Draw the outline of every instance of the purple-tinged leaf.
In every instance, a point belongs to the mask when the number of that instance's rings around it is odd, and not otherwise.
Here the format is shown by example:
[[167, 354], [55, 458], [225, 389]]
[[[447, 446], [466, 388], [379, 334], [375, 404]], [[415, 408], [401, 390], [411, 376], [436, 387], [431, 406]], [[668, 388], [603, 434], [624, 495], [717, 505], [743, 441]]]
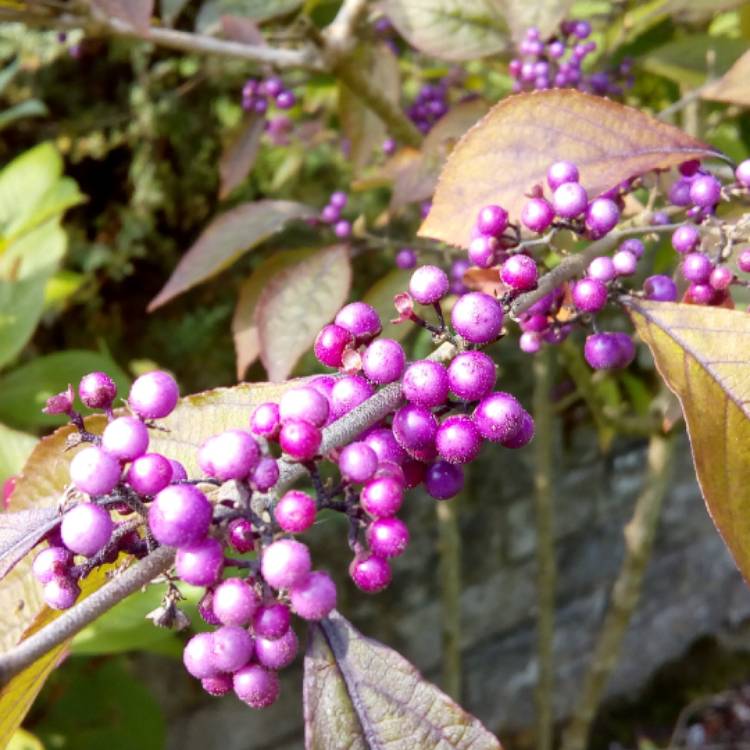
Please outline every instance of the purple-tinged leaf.
[[246, 179], [256, 160], [265, 126], [265, 118], [255, 114], [251, 114], [244, 120], [235, 136], [222, 153], [219, 164], [220, 182], [219, 197], [222, 199], [226, 197]]
[[313, 626], [305, 661], [304, 694], [305, 750], [414, 750], [425, 748], [432, 750], [502, 750], [499, 741], [485, 727], [432, 684], [424, 680], [415, 667], [393, 650], [359, 634], [344, 617], [335, 612], [329, 618]]
[[54, 508], [36, 508], [22, 511], [0, 513], [0, 582], [12, 569], [45, 535], [59, 524], [60, 517]]
[[91, 0], [92, 7], [107, 17], [125, 22], [140, 32], [148, 31], [154, 6], [154, 0]]
[[223, 15], [220, 19], [222, 34], [224, 38], [245, 44], [258, 46], [265, 45], [265, 40], [256, 23], [250, 19], [241, 16], [233, 15]]

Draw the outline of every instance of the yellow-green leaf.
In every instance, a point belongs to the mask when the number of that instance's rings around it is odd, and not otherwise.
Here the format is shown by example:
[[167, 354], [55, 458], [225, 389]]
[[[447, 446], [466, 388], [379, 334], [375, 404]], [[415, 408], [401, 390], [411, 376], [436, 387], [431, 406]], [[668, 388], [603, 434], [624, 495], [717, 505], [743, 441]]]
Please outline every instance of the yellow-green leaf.
[[718, 80], [714, 82], [705, 89], [701, 95], [705, 98], [740, 105], [744, 107], [750, 107], [750, 51], [748, 51]]
[[639, 335], [652, 351], [657, 368], [669, 387], [679, 398], [686, 421], [698, 480], [710, 514], [746, 580], [750, 581], [750, 381], [747, 353], [750, 349], [750, 315], [742, 311], [682, 304], [651, 302], [631, 299], [628, 306]]

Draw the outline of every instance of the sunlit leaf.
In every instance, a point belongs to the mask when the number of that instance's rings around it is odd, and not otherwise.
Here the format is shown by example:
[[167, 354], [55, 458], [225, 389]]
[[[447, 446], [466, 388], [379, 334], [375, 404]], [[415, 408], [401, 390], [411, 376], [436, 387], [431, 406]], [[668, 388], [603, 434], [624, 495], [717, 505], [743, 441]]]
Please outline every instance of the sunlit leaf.
[[385, 13], [402, 36], [417, 49], [438, 58], [448, 60], [465, 60], [495, 54], [506, 49], [509, 43], [507, 27], [497, 0], [386, 0], [383, 4]]
[[0, 423], [0, 484], [20, 471], [38, 441], [35, 436], [10, 428]]
[[25, 279], [13, 282], [0, 280], [0, 367], [9, 363], [17, 356], [31, 337], [43, 312], [45, 288], [50, 273], [40, 272]]
[[703, 90], [702, 94], [704, 98], [740, 105], [744, 107], [750, 107], [750, 51], [747, 51], [729, 70], [726, 74]]
[[261, 137], [264, 131], [266, 121], [264, 117], [252, 114], [244, 120], [235, 136], [223, 152], [219, 163], [220, 183], [219, 197], [224, 198], [245, 181], [255, 162], [259, 149]]
[[214, 219], [180, 261], [164, 287], [151, 302], [148, 309], [152, 311], [178, 295], [213, 276], [229, 266], [246, 251], [254, 247], [283, 228], [288, 221], [311, 216], [312, 210], [303, 204], [287, 201], [262, 200], [251, 203], [243, 203]]
[[7, 750], [45, 750], [39, 739], [26, 730], [20, 729], [13, 734], [7, 747]]
[[679, 398], [687, 425], [697, 476], [710, 514], [746, 580], [750, 581], [750, 400], [750, 383], [747, 352], [750, 345], [750, 314], [740, 311], [683, 304], [651, 302], [631, 299], [628, 306], [639, 335], [652, 351], [657, 368], [668, 386]]
[[500, 742], [484, 726], [433, 685], [425, 681], [414, 666], [393, 650], [360, 634], [339, 614], [334, 612], [329, 618], [312, 627], [312, 634], [305, 659], [304, 702], [306, 750], [329, 750], [334, 747], [350, 750], [368, 750], [387, 747], [391, 750], [413, 750], [417, 748], [436, 750], [501, 750]]
[[311, 347], [320, 328], [332, 319], [347, 299], [351, 281], [351, 270], [348, 248], [344, 246], [333, 246], [322, 250], [292, 266], [288, 266], [272, 277], [264, 288], [257, 305], [256, 317], [261, 351], [260, 355], [270, 381], [277, 382], [287, 378], [300, 357]]
[[529, 191], [534, 185], [543, 183], [549, 165], [562, 158], [578, 165], [582, 184], [593, 197], [627, 179], [654, 169], [670, 167], [690, 158], [703, 158], [717, 154], [715, 150], [679, 130], [636, 109], [598, 97], [571, 90], [550, 90], [512, 96], [500, 102], [460, 140], [451, 153], [440, 177], [430, 213], [418, 233], [466, 248], [479, 209], [486, 204], [495, 203], [502, 205], [514, 220], [518, 218]]
[[540, 30], [540, 34], [543, 39], [555, 33], [561, 21], [565, 19], [573, 5], [575, 0], [536, 0], [532, 2], [525, 0], [496, 0], [497, 4], [501, 8], [512, 33], [514, 40], [521, 41], [527, 29], [534, 27]]

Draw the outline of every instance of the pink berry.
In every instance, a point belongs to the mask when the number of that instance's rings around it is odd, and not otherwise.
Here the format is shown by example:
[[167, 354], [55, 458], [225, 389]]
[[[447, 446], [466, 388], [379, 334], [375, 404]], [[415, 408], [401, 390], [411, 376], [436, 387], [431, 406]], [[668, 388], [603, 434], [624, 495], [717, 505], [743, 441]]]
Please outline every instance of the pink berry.
[[277, 589], [284, 589], [292, 587], [302, 582], [310, 572], [311, 566], [310, 554], [306, 545], [291, 539], [282, 539], [271, 544], [264, 550], [261, 565], [261, 570], [264, 578], [269, 585]]
[[572, 300], [577, 309], [583, 312], [592, 313], [598, 312], [606, 305], [608, 293], [606, 285], [597, 279], [587, 278], [576, 283], [573, 288], [572, 295]]
[[183, 662], [186, 669], [195, 678], [202, 679], [214, 676], [219, 671], [214, 664], [213, 643], [213, 634], [205, 632], [193, 636], [187, 643], [183, 651]]
[[629, 276], [634, 274], [637, 269], [638, 258], [633, 253], [627, 250], [618, 250], [612, 258], [613, 267], [617, 276]]
[[366, 537], [370, 550], [376, 555], [382, 558], [388, 558], [400, 556], [408, 546], [410, 535], [406, 524], [398, 518], [392, 517], [374, 520], [367, 528]]
[[750, 248], [746, 248], [740, 252], [739, 257], [738, 255], [737, 263], [739, 270], [746, 273], [750, 272]]
[[396, 412], [393, 419], [393, 433], [400, 446], [407, 450], [415, 449], [419, 450], [427, 448], [433, 445], [438, 426], [436, 418], [427, 408], [414, 404], [407, 404]]
[[260, 598], [253, 588], [245, 580], [236, 577], [223, 580], [216, 588], [213, 593], [212, 608], [215, 615], [223, 625], [245, 626], [250, 623], [260, 603]]
[[347, 330], [358, 342], [365, 343], [379, 334], [383, 328], [377, 311], [367, 303], [361, 302], [355, 302], [347, 305], [340, 310], [335, 319], [335, 324]]
[[270, 456], [263, 456], [252, 471], [248, 479], [253, 488], [261, 492], [265, 492], [275, 486], [280, 476], [280, 472], [277, 460]]
[[201, 685], [204, 691], [210, 695], [217, 697], [225, 695], [231, 691], [233, 683], [232, 675], [228, 674], [219, 674], [201, 679]]
[[522, 223], [530, 230], [536, 233], [542, 233], [551, 225], [555, 217], [555, 212], [549, 202], [542, 198], [532, 198], [527, 201], [522, 210], [521, 217]]
[[57, 610], [69, 609], [76, 601], [80, 593], [80, 588], [76, 582], [65, 576], [57, 576], [44, 585], [42, 595], [45, 602], [50, 608]]
[[253, 632], [258, 636], [270, 640], [280, 638], [289, 630], [291, 622], [291, 615], [288, 607], [284, 604], [276, 603], [259, 607], [253, 618]]
[[669, 277], [665, 275], [654, 275], [645, 279], [643, 286], [644, 293], [647, 299], [655, 301], [663, 301], [672, 302], [676, 300], [677, 296], [677, 290], [674, 281]]
[[449, 386], [447, 370], [442, 364], [429, 360], [420, 360], [408, 366], [402, 380], [402, 391], [405, 398], [412, 403], [428, 407], [439, 406], [447, 400]]
[[93, 496], [105, 495], [111, 492], [117, 485], [120, 479], [121, 469], [119, 462], [107, 452], [97, 446], [88, 446], [79, 451], [73, 458], [70, 465], [70, 476], [73, 483], [79, 490]]
[[173, 468], [169, 460], [157, 453], [150, 453], [137, 457], [131, 465], [126, 475], [126, 481], [138, 494], [149, 496], [155, 495], [171, 483], [173, 475]]
[[447, 276], [443, 270], [433, 265], [425, 265], [417, 268], [412, 275], [409, 284], [409, 292], [416, 302], [427, 305], [437, 302], [448, 293], [449, 287], [449, 281]]
[[90, 557], [100, 551], [110, 540], [113, 529], [113, 523], [108, 511], [101, 507], [92, 503], [80, 503], [65, 513], [60, 528], [63, 544], [73, 552]]
[[620, 210], [615, 202], [607, 198], [596, 198], [588, 207], [586, 211], [585, 224], [590, 233], [593, 238], [598, 238], [602, 237], [611, 231], [618, 224], [620, 217]]
[[475, 237], [470, 243], [468, 250], [468, 257], [472, 264], [482, 268], [489, 268], [495, 264], [498, 242], [494, 237], [490, 237], [483, 235]]
[[229, 625], [218, 628], [213, 634], [212, 644], [213, 667], [223, 673], [230, 673], [236, 671], [248, 663], [253, 656], [254, 646], [253, 640], [249, 633], [242, 627], [235, 625]]
[[602, 282], [608, 282], [615, 278], [617, 274], [613, 259], [606, 256], [600, 256], [591, 261], [588, 267], [587, 273], [589, 277]]
[[402, 270], [406, 270], [414, 268], [417, 262], [417, 257], [415, 251], [410, 248], [402, 248], [396, 255], [395, 260], [396, 266]]
[[227, 529], [227, 541], [236, 551], [242, 554], [252, 551], [254, 547], [255, 536], [252, 523], [248, 520], [244, 518], [236, 518], [229, 522]]
[[78, 390], [81, 401], [88, 407], [92, 409], [107, 409], [111, 407], [117, 392], [117, 386], [110, 376], [103, 372], [93, 372], [86, 375], [81, 379]]
[[307, 494], [298, 490], [290, 490], [279, 500], [274, 510], [274, 517], [283, 531], [296, 534], [304, 532], [312, 526], [315, 520], [317, 510], [315, 501]]
[[172, 473], [170, 483], [178, 483], [187, 480], [187, 474], [186, 470], [183, 465], [179, 462], [172, 459], [168, 459], [172, 470]]
[[697, 284], [705, 284], [708, 280], [713, 269], [713, 264], [709, 258], [702, 253], [693, 252], [685, 255], [681, 265], [681, 270], [685, 279]]
[[450, 391], [460, 399], [466, 401], [474, 401], [478, 400], [491, 391], [496, 379], [496, 371], [494, 362], [487, 354], [477, 351], [461, 352], [453, 359], [448, 368], [448, 382]]
[[464, 481], [464, 476], [462, 468], [460, 466], [443, 461], [437, 461], [428, 467], [424, 477], [424, 483], [426, 491], [434, 498], [438, 500], [446, 500], [451, 498], [458, 494], [463, 487]]
[[174, 409], [179, 398], [179, 389], [176, 382], [168, 373], [161, 371], [154, 371], [145, 374], [136, 379], [132, 385], [128, 398], [128, 404], [135, 413], [146, 419], [156, 419], [168, 416]]
[[275, 439], [278, 435], [281, 426], [278, 404], [271, 402], [260, 404], [252, 413], [250, 419], [250, 430], [256, 435], [270, 439]]
[[257, 664], [252, 664], [244, 667], [234, 673], [233, 680], [234, 691], [239, 699], [251, 707], [256, 709], [265, 708], [271, 705], [277, 700], [280, 690], [279, 681], [276, 672], [267, 669]]
[[197, 586], [211, 586], [219, 581], [224, 565], [224, 558], [222, 546], [219, 542], [211, 538], [206, 539], [190, 546], [179, 548], [176, 555], [176, 570], [179, 577], [189, 584]]
[[50, 546], [40, 551], [34, 559], [32, 566], [32, 571], [37, 580], [43, 584], [49, 583], [55, 578], [65, 576], [68, 572], [73, 563], [73, 554], [68, 548], [59, 546]]
[[451, 463], [463, 464], [474, 460], [481, 449], [482, 439], [477, 428], [469, 417], [462, 415], [454, 415], [446, 418], [440, 426], [436, 434], [435, 445], [441, 458]]
[[102, 435], [102, 448], [108, 453], [118, 459], [130, 461], [144, 454], [148, 446], [149, 438], [147, 427], [138, 419], [133, 417], [124, 416], [111, 421], [105, 429]]
[[561, 185], [568, 182], [578, 182], [579, 178], [579, 173], [577, 168], [573, 163], [566, 161], [554, 162], [548, 169], [547, 174], [547, 182], [551, 190], [555, 190]]
[[571, 219], [578, 217], [586, 210], [588, 203], [588, 197], [584, 188], [578, 182], [565, 182], [555, 189], [552, 200], [552, 204], [556, 214], [562, 218]]
[[709, 280], [709, 284], [713, 289], [721, 291], [727, 289], [731, 285], [734, 280], [734, 275], [728, 267], [724, 266], [717, 266], [711, 273]]
[[356, 586], [361, 590], [367, 593], [376, 593], [385, 589], [390, 583], [392, 579], [392, 573], [387, 560], [370, 553], [363, 553], [355, 557], [349, 568], [349, 573]]
[[277, 670], [283, 669], [291, 664], [297, 655], [299, 643], [295, 632], [290, 626], [281, 637], [274, 639], [267, 639], [263, 637], [256, 637], [255, 646], [255, 657], [258, 663], [267, 668]]
[[736, 169], [735, 174], [738, 182], [745, 187], [750, 187], [750, 159], [746, 159], [740, 163]]
[[531, 354], [535, 354], [541, 349], [543, 341], [542, 333], [534, 331], [526, 331], [519, 337], [519, 347], [524, 353]]
[[256, 441], [249, 433], [242, 430], [232, 429], [212, 437], [205, 441], [199, 450], [198, 463], [202, 471], [207, 475], [223, 481], [246, 478], [259, 461], [260, 457], [260, 450]]
[[383, 518], [395, 515], [400, 509], [403, 502], [404, 490], [403, 483], [389, 476], [382, 476], [367, 482], [361, 492], [360, 501], [363, 509], [371, 516], [375, 518]]
[[508, 225], [508, 214], [506, 210], [497, 205], [487, 205], [480, 210], [477, 219], [477, 228], [481, 234], [499, 237], [504, 232]]
[[387, 462], [401, 464], [406, 458], [406, 454], [399, 444], [390, 428], [375, 428], [367, 433], [363, 441], [373, 450], [377, 458], [380, 463]]
[[317, 390], [308, 386], [288, 390], [283, 395], [279, 404], [279, 412], [282, 423], [292, 419], [302, 419], [318, 427], [323, 427], [327, 422], [330, 408], [328, 399]]
[[350, 331], [340, 325], [334, 324], [330, 324], [323, 327], [316, 338], [314, 345], [314, 353], [318, 360], [324, 365], [331, 367], [337, 368], [342, 366], [342, 356], [345, 349], [354, 344], [354, 337]]
[[363, 371], [366, 377], [371, 381], [378, 384], [384, 384], [393, 382], [399, 379], [403, 373], [406, 360], [404, 350], [398, 342], [390, 339], [379, 338], [370, 343], [363, 355], [362, 359]]
[[212, 520], [213, 507], [204, 494], [193, 485], [181, 484], [170, 485], [157, 494], [149, 509], [148, 521], [152, 532], [157, 541], [168, 546], [184, 547], [197, 543], [205, 538]]
[[696, 226], [692, 224], [683, 224], [676, 229], [672, 235], [671, 241], [674, 248], [678, 253], [684, 254], [691, 253], [699, 247], [701, 240], [701, 236], [700, 232]]
[[694, 179], [690, 188], [690, 198], [694, 204], [703, 208], [711, 208], [719, 202], [721, 197], [721, 183], [712, 175], [702, 175]]
[[486, 344], [498, 338], [502, 329], [503, 319], [503, 311], [499, 302], [492, 297], [482, 292], [470, 292], [459, 298], [452, 309], [451, 320], [454, 328], [458, 334], [471, 343]]
[[505, 392], [494, 392], [483, 399], [476, 408], [473, 415], [475, 424], [481, 436], [492, 442], [497, 442], [503, 445], [512, 441], [516, 434], [522, 429], [525, 410], [515, 397]]
[[300, 617], [306, 620], [315, 621], [325, 619], [335, 607], [337, 598], [335, 584], [328, 574], [323, 571], [312, 571], [303, 581], [292, 587], [289, 593], [292, 611]]
[[642, 241], [635, 238], [630, 238], [623, 241], [619, 246], [619, 250], [623, 251], [627, 251], [633, 254], [638, 260], [642, 257], [645, 251], [645, 247]]
[[378, 457], [374, 450], [364, 442], [354, 442], [343, 448], [340, 454], [338, 464], [342, 477], [350, 482], [361, 483], [367, 481], [373, 476], [378, 466]]
[[322, 438], [320, 430], [310, 423], [303, 420], [291, 420], [283, 424], [279, 437], [279, 443], [284, 453], [296, 460], [305, 461], [312, 459], [318, 452]]
[[536, 262], [529, 256], [522, 254], [515, 254], [506, 260], [503, 265], [500, 273], [502, 281], [510, 287], [513, 291], [518, 292], [528, 291], [535, 288], [537, 284], [538, 272]]
[[374, 392], [372, 385], [362, 377], [357, 375], [351, 375], [338, 379], [333, 387], [331, 394], [331, 405], [333, 416], [337, 419], [346, 414], [361, 404], [372, 396]]

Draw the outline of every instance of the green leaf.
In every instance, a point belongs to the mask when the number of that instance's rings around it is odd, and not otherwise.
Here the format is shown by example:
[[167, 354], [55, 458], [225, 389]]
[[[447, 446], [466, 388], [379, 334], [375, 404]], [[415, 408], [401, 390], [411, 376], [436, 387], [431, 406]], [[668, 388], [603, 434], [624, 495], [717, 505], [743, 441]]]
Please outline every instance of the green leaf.
[[387, 747], [393, 750], [411, 750], [417, 748], [433, 748], [443, 750], [502, 750], [499, 741], [479, 722], [433, 685], [425, 681], [414, 667], [396, 652], [362, 635], [336, 611], [328, 619], [312, 626], [312, 635], [305, 658], [304, 692], [305, 746], [307, 750], [328, 750], [333, 747], [351, 750], [368, 750]]
[[54, 219], [41, 224], [12, 241], [0, 258], [0, 278], [15, 280], [22, 280], [34, 275], [41, 275], [51, 276], [64, 256], [67, 245], [67, 237], [58, 220]]
[[44, 103], [37, 99], [30, 99], [0, 111], [0, 130], [4, 129], [20, 119], [31, 117], [47, 116], [48, 110]]
[[59, 424], [66, 419], [60, 416], [43, 414], [41, 410], [49, 397], [65, 389], [69, 383], [76, 386], [83, 375], [89, 372], [99, 370], [108, 372], [118, 385], [118, 394], [123, 398], [127, 393], [130, 381], [128, 377], [108, 355], [99, 352], [80, 350], [69, 350], [36, 358], [0, 378], [0, 419], [15, 427], [32, 428]]
[[41, 316], [44, 306], [44, 291], [50, 274], [46, 272], [41, 272], [20, 281], [12, 282], [0, 280], [0, 367], [12, 361], [23, 348], [32, 335]]
[[13, 734], [7, 747], [7, 750], [45, 750], [39, 739], [30, 733], [23, 729], [19, 729]]
[[26, 433], [12, 429], [0, 423], [0, 485], [8, 478], [19, 473], [32, 451], [37, 442], [37, 438]]
[[182, 293], [215, 275], [236, 261], [242, 254], [282, 229], [288, 221], [312, 216], [313, 212], [307, 205], [288, 201], [262, 200], [251, 203], [243, 203], [214, 219], [180, 261], [164, 287], [149, 305], [148, 310], [152, 311]]
[[736, 63], [718, 80], [714, 82], [704, 90], [702, 94], [703, 98], [739, 105], [745, 107], [750, 107], [750, 51], [744, 53]]
[[297, 10], [302, 4], [302, 0], [274, 0], [270, 2], [266, 0], [209, 0], [203, 3], [196, 22], [197, 31], [205, 32], [217, 25], [222, 15], [230, 15], [243, 16], [261, 22], [285, 16]]
[[441, 59], [460, 61], [499, 53], [507, 49], [509, 42], [507, 28], [499, 3], [494, 0], [385, 0], [383, 6], [385, 13], [402, 36], [420, 51]]
[[715, 156], [718, 152], [689, 135], [638, 110], [606, 99], [572, 90], [560, 89], [521, 94], [502, 100], [460, 140], [451, 153], [441, 174], [429, 214], [418, 233], [461, 247], [467, 248], [478, 210], [485, 205], [495, 203], [504, 207], [514, 219], [518, 219], [530, 189], [537, 184], [543, 184], [550, 164], [563, 158], [578, 165], [582, 184], [593, 197], [627, 179], [655, 169], [665, 169], [688, 159]]

